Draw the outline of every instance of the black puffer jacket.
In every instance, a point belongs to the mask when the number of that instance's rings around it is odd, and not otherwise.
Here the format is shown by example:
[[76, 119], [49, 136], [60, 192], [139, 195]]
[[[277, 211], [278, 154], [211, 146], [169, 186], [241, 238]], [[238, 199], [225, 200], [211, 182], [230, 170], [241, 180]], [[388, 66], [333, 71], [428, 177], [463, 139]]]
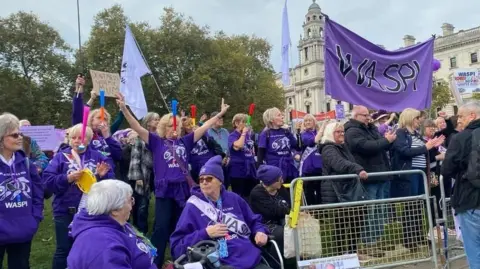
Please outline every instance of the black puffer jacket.
[[[365, 169], [356, 162], [354, 156], [349, 151], [345, 144], [341, 145], [330, 142], [328, 142], [319, 145], [319, 150], [322, 155], [323, 163], [323, 175], [326, 176], [352, 174], [358, 174]], [[321, 181], [321, 199], [323, 204], [336, 203], [339, 201], [333, 185], [334, 183], [337, 190], [343, 190], [356, 183], [357, 179], [352, 177], [351, 179], [333, 180], [325, 180]]]
[[[389, 171], [390, 164], [387, 156], [387, 152], [390, 148], [391, 144], [387, 139], [381, 136], [376, 126], [372, 124], [366, 125], [356, 120], [352, 119], [345, 124], [345, 142], [356, 161], [360, 165], [369, 173], [378, 172], [384, 172]], [[362, 183], [365, 184], [383, 182], [386, 178], [382, 180], [377, 177], [373, 177]]]

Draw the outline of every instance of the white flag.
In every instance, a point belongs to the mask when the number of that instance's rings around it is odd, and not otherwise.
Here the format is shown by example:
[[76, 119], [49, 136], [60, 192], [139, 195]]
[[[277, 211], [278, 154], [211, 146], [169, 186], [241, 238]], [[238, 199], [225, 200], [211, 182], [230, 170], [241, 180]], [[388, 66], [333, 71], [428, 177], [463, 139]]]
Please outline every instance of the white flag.
[[142, 86], [140, 78], [145, 75], [151, 73], [145, 62], [136, 44], [136, 42], [129, 26], [127, 24], [121, 70], [121, 79], [120, 92], [124, 95], [126, 104], [127, 104], [138, 119], [142, 118], [147, 114], [148, 110]]

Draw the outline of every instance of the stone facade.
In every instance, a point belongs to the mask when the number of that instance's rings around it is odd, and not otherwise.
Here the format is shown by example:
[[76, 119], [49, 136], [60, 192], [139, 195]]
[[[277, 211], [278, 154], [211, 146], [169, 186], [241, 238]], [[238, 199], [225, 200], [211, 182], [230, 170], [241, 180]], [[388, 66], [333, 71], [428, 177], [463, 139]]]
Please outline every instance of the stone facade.
[[[287, 112], [293, 109], [313, 114], [333, 110], [339, 101], [334, 100], [324, 93], [324, 43], [323, 39], [324, 19], [320, 6], [314, 0], [305, 16], [305, 20], [302, 26], [304, 30], [297, 47], [299, 60], [299, 64], [295, 68], [291, 69], [290, 76], [290, 85], [284, 87], [281, 80], [281, 74], [277, 74], [277, 84], [283, 87], [285, 91], [286, 107]], [[441, 62], [441, 68], [434, 74], [435, 80], [442, 79], [449, 82], [455, 68], [480, 68], [480, 27], [478, 27], [467, 30], [454, 31], [454, 26], [448, 23], [444, 23], [441, 28], [442, 30], [442, 35], [436, 37], [434, 48], [434, 57]], [[452, 98], [452, 103], [443, 108], [435, 108], [438, 110], [442, 109], [452, 116], [458, 109]], [[416, 38], [410, 35], [405, 35], [404, 40], [404, 47], [411, 46], [416, 44]], [[348, 115], [353, 105], [343, 102], [346, 114]]]

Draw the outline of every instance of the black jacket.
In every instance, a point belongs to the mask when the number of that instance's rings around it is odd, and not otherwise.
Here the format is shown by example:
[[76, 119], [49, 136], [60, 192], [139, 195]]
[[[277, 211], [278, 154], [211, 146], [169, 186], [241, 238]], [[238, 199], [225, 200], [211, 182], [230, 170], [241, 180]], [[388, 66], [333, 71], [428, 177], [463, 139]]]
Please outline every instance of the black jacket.
[[[428, 152], [426, 146], [414, 148], [412, 148], [412, 136], [406, 128], [398, 129], [396, 133], [397, 137], [392, 146], [391, 156], [392, 170], [395, 171], [412, 170], [412, 161], [413, 157], [417, 156], [422, 154], [427, 156]], [[409, 175], [403, 175], [398, 177], [401, 179], [407, 180]], [[428, 160], [430, 158], [425, 158]]]
[[272, 196], [266, 191], [265, 187], [259, 184], [252, 189], [250, 196], [250, 205], [253, 212], [261, 215], [264, 223], [271, 224], [284, 225], [285, 216], [290, 212], [290, 197], [289, 193], [286, 189], [282, 187], [278, 192], [276, 196]]
[[[323, 175], [327, 176], [351, 174], [358, 174], [365, 169], [361, 165], [357, 164], [355, 158], [349, 151], [345, 144], [341, 145], [335, 144], [331, 142], [327, 142], [319, 145], [319, 151], [321, 152], [323, 161]], [[334, 183], [338, 190], [342, 190], [355, 183], [357, 180], [356, 178], [335, 180], [321, 180], [321, 200], [323, 204], [334, 203], [338, 202], [338, 198], [333, 185]]]
[[480, 209], [480, 178], [476, 178], [475, 180], [470, 180], [464, 177], [464, 175], [467, 170], [469, 158], [472, 148], [471, 149], [472, 131], [475, 129], [480, 128], [480, 120], [474, 120], [465, 129], [465, 130], [453, 136], [448, 147], [444, 162], [443, 162], [441, 171], [444, 178], [454, 178], [455, 182], [452, 197], [452, 205], [458, 214], [459, 213], [472, 209]]
[[[385, 172], [390, 170], [389, 160], [388, 159], [387, 152], [392, 144], [379, 133], [377, 127], [372, 124], [366, 125], [356, 120], [352, 119], [345, 124], [345, 142], [353, 156], [355, 157], [356, 162], [364, 168], [366, 172], [370, 173], [373, 172]], [[365, 181], [364, 184], [381, 182], [378, 177], [374, 177]]]

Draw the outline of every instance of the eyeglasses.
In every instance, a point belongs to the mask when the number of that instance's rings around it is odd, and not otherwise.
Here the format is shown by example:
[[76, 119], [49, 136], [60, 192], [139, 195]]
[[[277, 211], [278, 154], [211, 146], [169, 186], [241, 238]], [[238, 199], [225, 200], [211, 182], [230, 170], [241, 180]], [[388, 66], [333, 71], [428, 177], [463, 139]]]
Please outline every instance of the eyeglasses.
[[207, 177], [200, 177], [199, 179], [199, 183], [203, 183], [203, 181], [206, 181], [208, 183], [212, 182], [212, 181], [214, 178], [210, 176], [205, 176]]
[[18, 139], [19, 137], [23, 137], [25, 136], [21, 133], [13, 133], [5, 136], [10, 137], [11, 137], [15, 139]]

